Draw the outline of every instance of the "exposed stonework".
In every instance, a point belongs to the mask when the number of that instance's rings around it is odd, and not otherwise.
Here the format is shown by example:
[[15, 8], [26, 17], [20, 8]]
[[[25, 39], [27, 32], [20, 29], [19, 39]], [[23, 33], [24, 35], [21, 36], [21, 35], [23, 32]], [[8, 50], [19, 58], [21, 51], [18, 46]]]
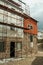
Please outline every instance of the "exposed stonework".
[[[8, 38], [8, 37], [3, 39], [5, 42], [5, 51], [4, 52], [0, 52], [0, 58], [9, 58], [10, 56], [10, 45], [11, 41], [15, 42], [15, 53], [15, 58], [20, 57], [25, 57], [32, 53], [36, 53], [37, 51], [37, 35], [33, 35], [33, 48], [30, 47], [30, 34], [26, 34], [25, 32], [24, 37], [25, 38], [17, 38], [11, 37], [13, 38]], [[22, 49], [21, 50], [17, 50], [16, 45], [17, 43], [16, 42], [18, 42], [22, 43]]]
[[[30, 47], [30, 34], [26, 34], [25, 32], [24, 37], [25, 38], [13, 38], [15, 37], [9, 38], [11, 37], [7, 38], [9, 37], [5, 38], [4, 37], [5, 45], [5, 51], [4, 52], [0, 52], [0, 58], [9, 58], [10, 56], [10, 44], [12, 41], [15, 42], [15, 58], [20, 57], [26, 57], [32, 53], [36, 53], [37, 51], [37, 35], [33, 35], [33, 48]], [[22, 44], [22, 49], [20, 50], [19, 51], [16, 47], [17, 42], [23, 43]]]

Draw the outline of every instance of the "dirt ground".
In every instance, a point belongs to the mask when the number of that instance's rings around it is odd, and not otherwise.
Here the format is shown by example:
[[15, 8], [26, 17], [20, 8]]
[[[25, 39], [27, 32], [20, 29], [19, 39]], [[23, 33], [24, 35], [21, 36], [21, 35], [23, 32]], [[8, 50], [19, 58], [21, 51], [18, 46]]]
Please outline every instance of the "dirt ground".
[[[43, 52], [39, 52], [35, 55], [31, 55], [25, 58], [20, 59], [22, 58], [16, 59], [13, 58], [9, 60], [8, 58], [8, 60], [4, 60], [5, 62], [1, 63], [1, 62], [0, 60], [0, 65], [43, 65]], [[3, 61], [3, 60], [2, 60], [2, 61]]]
[[0, 65], [31, 65], [32, 63], [35, 59], [34, 55], [30, 55], [29, 57], [24, 58], [20, 59], [22, 58], [16, 59], [13, 58], [12, 60], [6, 61], [2, 63], [0, 61]]

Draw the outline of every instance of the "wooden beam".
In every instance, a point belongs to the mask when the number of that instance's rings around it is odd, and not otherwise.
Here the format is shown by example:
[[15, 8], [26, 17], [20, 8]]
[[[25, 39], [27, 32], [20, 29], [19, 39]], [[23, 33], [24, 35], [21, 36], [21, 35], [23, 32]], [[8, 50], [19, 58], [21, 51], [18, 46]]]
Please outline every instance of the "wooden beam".
[[14, 5], [21, 6], [21, 5], [12, 0], [6, 0], [8, 1], [14, 4]]
[[0, 22], [0, 25], [3, 25], [16, 28], [28, 30], [31, 30], [28, 28], [26, 28], [19, 26], [12, 24], [11, 24]]
[[6, 6], [0, 4], [0, 9], [4, 10], [9, 12], [20, 16], [24, 18], [29, 18], [29, 16], [25, 14], [18, 12], [14, 9], [12, 9]]

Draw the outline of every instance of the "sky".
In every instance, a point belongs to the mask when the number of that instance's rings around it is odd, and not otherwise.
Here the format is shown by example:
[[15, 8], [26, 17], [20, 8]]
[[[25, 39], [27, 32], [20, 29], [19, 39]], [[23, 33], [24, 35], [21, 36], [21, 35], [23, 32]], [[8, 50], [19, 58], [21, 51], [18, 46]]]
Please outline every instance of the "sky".
[[43, 0], [24, 0], [22, 1], [28, 4], [29, 4], [30, 10], [30, 16], [38, 21], [38, 28], [39, 30], [43, 30]]

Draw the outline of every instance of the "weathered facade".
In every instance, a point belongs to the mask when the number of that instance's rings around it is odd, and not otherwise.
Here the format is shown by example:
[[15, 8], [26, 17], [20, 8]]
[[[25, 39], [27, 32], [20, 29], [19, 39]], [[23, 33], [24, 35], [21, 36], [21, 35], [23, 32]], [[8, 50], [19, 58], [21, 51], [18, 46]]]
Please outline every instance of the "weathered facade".
[[[0, 22], [6, 23], [6, 24], [8, 23], [8, 24], [16, 25], [16, 26], [20, 26], [25, 28], [29, 28], [29, 30], [21, 29], [20, 27], [18, 28], [15, 27], [15, 28], [11, 26], [7, 26], [7, 25], [5, 26], [5, 25], [0, 25], [0, 58], [11, 58], [11, 57], [14, 57], [14, 58], [25, 57], [28, 56], [29, 54], [31, 54], [31, 53], [36, 53], [37, 52], [37, 21], [35, 20], [34, 19], [28, 16], [29, 14], [28, 15], [26, 13], [28, 13], [29, 11], [26, 12], [26, 11], [24, 12], [24, 10], [22, 9], [20, 4], [18, 4], [18, 2], [20, 3], [20, 1], [16, 2], [12, 0], [10, 1], [10, 0], [9, 1], [7, 0], [7, 1], [6, 0], [0, 0]], [[32, 24], [33, 26], [30, 25]], [[29, 24], [28, 26], [27, 24]], [[24, 3], [24, 4], [26, 4]], [[32, 20], [30, 21], [30, 20]], [[25, 14], [25, 15], [24, 14]], [[30, 28], [29, 27], [30, 27]]]
[[31, 30], [24, 30], [25, 35], [27, 35], [29, 42], [28, 41], [29, 45], [29, 49], [31, 53], [37, 53], [38, 48], [37, 47], [37, 21], [31, 17], [27, 18], [29, 19], [24, 19], [24, 27], [27, 27]]

